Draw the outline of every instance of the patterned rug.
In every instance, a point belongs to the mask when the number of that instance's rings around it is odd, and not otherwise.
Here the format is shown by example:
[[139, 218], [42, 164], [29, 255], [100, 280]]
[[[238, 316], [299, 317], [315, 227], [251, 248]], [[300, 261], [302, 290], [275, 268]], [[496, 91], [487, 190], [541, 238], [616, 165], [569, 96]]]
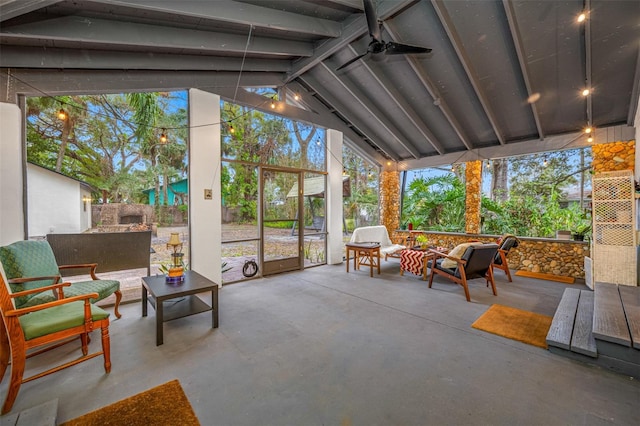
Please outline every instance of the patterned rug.
[[61, 426], [83, 426], [114, 425], [139, 426], [154, 425], [199, 426], [200, 424], [178, 380], [174, 380], [135, 395], [63, 423]]
[[546, 337], [552, 321], [552, 317], [497, 304], [494, 304], [481, 316], [472, 324], [472, 327], [484, 331], [532, 345], [546, 349], [547, 348]]

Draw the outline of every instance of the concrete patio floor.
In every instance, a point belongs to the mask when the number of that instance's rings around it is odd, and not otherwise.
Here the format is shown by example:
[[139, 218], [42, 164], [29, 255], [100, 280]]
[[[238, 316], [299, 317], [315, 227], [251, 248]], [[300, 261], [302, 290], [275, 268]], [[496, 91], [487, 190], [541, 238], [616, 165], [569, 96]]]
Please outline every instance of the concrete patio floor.
[[[149, 309], [149, 317], [141, 318], [140, 302], [121, 306], [122, 318], [111, 323], [112, 372], [105, 376], [100, 357], [22, 386], [12, 413], [58, 398], [58, 421], [65, 421], [173, 379], [178, 379], [203, 425], [297, 425], [558, 424], [640, 424], [640, 384], [636, 379], [555, 355], [548, 351], [470, 328], [472, 324], [493, 302], [552, 316], [566, 284], [516, 277], [510, 284], [500, 270], [497, 274], [498, 297], [494, 297], [481, 279], [470, 284], [471, 303], [466, 302], [462, 288], [436, 276], [432, 290], [421, 279], [410, 274], [400, 277], [397, 258], [382, 263], [383, 274], [370, 279], [368, 270], [345, 273], [345, 265], [325, 266], [226, 286], [220, 290], [220, 327], [212, 330], [209, 312], [164, 324], [164, 345], [155, 347], [154, 309]], [[26, 363], [34, 368], [79, 349], [68, 344]], [[94, 332], [92, 345], [99, 345], [99, 335]], [[0, 387], [0, 395], [5, 395], [7, 378]]]

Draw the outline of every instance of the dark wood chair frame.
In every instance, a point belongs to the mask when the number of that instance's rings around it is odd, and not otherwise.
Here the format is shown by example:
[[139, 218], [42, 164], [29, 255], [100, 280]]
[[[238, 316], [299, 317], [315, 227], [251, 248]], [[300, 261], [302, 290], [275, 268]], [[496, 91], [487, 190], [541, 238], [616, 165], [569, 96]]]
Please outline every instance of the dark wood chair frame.
[[[38, 292], [51, 290], [62, 296], [64, 287], [70, 286], [70, 283], [59, 283], [40, 288], [13, 293], [9, 293], [4, 277], [0, 276], [0, 309], [3, 323], [0, 323], [0, 380], [1, 382], [11, 360], [11, 372], [10, 381], [6, 397], [0, 414], [8, 413], [12, 408], [20, 388], [22, 384], [45, 376], [82, 362], [102, 355], [104, 359], [104, 367], [106, 374], [111, 371], [110, 351], [109, 318], [96, 321], [92, 320], [90, 299], [99, 297], [97, 293], [92, 293], [59, 299], [54, 301], [30, 307], [15, 309], [10, 299]], [[26, 340], [19, 320], [19, 316], [69, 303], [75, 301], [84, 301], [84, 321], [82, 325], [70, 328], [28, 340]], [[78, 358], [29, 377], [23, 378], [25, 369], [26, 359], [68, 343], [79, 337], [81, 342], [82, 355]], [[102, 350], [92, 353], [88, 353], [89, 333], [98, 328], [101, 330]], [[42, 276], [23, 280], [42, 280]]]
[[[510, 236], [505, 238], [500, 247], [497, 254], [492, 263], [492, 269], [500, 269], [504, 271], [507, 276], [509, 282], [512, 282], [512, 279], [507, 259], [507, 255], [512, 248], [517, 247], [517, 238]], [[496, 262], [499, 258], [500, 262]]]
[[[490, 283], [494, 297], [497, 296], [497, 291], [494, 279], [493, 270], [490, 263], [487, 263], [486, 271], [482, 272], [479, 276], [474, 275], [467, 278], [466, 268], [468, 260], [464, 259], [466, 257], [467, 251], [477, 249], [479, 246], [472, 246], [467, 249], [461, 259], [451, 256], [433, 249], [429, 249], [429, 255], [433, 257], [430, 263], [431, 271], [428, 288], [432, 288], [433, 278], [435, 274], [441, 275], [463, 287], [465, 295], [467, 301], [471, 302], [467, 281], [469, 279], [478, 278], [481, 276], [487, 280], [487, 287]], [[452, 269], [453, 273], [450, 273], [442, 269], [440, 269], [434, 264], [440, 259], [444, 259], [445, 258], [451, 259], [457, 263], [456, 269]], [[460, 275], [456, 276], [456, 271]], [[469, 260], [471, 260], [470, 255]]]

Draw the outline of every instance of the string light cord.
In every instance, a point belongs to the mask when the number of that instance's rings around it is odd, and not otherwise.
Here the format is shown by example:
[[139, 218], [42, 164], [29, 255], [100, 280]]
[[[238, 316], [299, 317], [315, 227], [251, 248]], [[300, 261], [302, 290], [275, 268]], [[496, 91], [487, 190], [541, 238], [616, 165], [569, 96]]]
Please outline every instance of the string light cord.
[[246, 44], [244, 51], [240, 69], [236, 86], [234, 94], [233, 101], [235, 104], [237, 93], [241, 79], [241, 77], [243, 69], [245, 62], [245, 60], [249, 45], [252, 32], [253, 25], [251, 24], [250, 26]]
[[[99, 116], [119, 121], [132, 126], [138, 126], [142, 124], [138, 122], [121, 117], [114, 114], [112, 115], [98, 111], [93, 111], [88, 108], [61, 99], [57, 96], [51, 95], [30, 83], [15, 76], [4, 70], [1, 70], [9, 79], [13, 79], [41, 94], [41, 97], [51, 99], [61, 105], [93, 114]], [[255, 111], [263, 110], [267, 110], [266, 105], [271, 103], [272, 99], [268, 98], [256, 106], [250, 107], [244, 112], [236, 116], [232, 119], [215, 122], [189, 126], [176, 126], [154, 125], [149, 127], [155, 130], [187, 130], [196, 128], [207, 127], [231, 123]], [[104, 99], [106, 95], [99, 95]]]

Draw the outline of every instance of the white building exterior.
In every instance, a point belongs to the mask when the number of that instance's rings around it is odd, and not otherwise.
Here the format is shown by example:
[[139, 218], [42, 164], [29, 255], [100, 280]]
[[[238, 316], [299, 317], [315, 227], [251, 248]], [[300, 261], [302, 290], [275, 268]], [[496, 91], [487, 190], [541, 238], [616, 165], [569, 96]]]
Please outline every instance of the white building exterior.
[[29, 238], [42, 237], [49, 233], [77, 233], [85, 231], [91, 227], [91, 194], [89, 185], [85, 183], [33, 164], [27, 162], [27, 194], [28, 228]]

